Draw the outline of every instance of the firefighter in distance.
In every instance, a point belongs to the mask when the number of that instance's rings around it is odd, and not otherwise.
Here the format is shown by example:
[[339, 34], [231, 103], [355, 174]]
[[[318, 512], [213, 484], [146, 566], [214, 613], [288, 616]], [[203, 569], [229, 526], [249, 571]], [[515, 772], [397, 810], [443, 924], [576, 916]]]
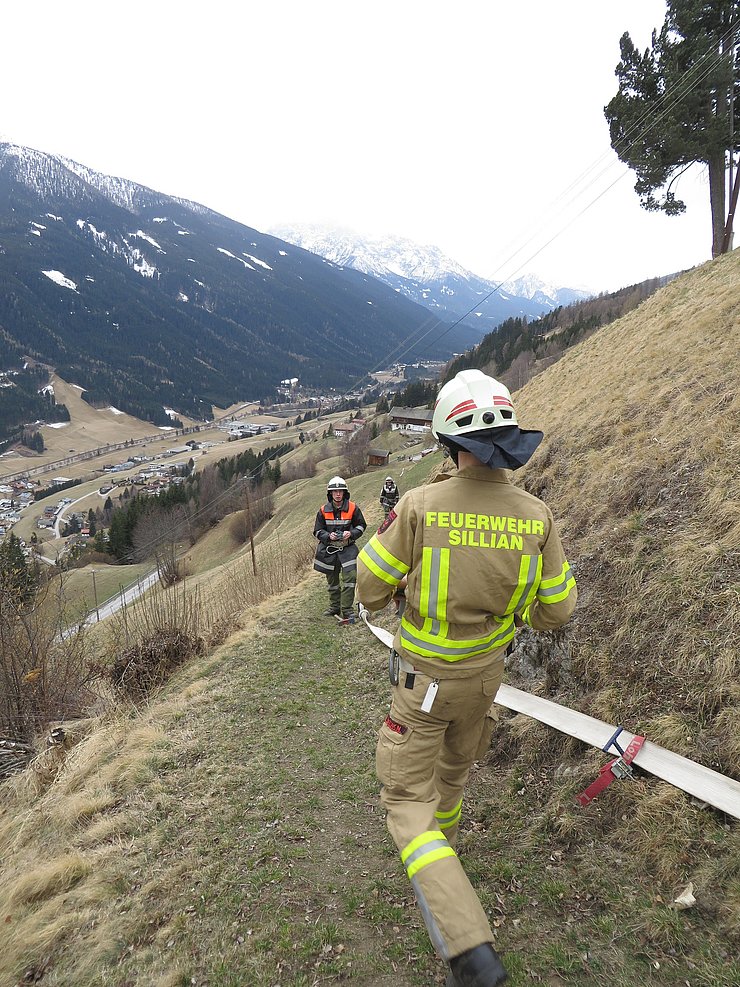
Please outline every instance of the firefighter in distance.
[[327, 501], [317, 512], [314, 528], [314, 534], [318, 541], [313, 568], [327, 577], [329, 597], [329, 605], [323, 616], [333, 616], [345, 621], [354, 622], [353, 608], [356, 580], [358, 549], [354, 542], [365, 532], [366, 522], [358, 506], [350, 500], [349, 490], [345, 481], [341, 476], [333, 476], [327, 486]]
[[384, 512], [384, 516], [387, 517], [389, 513], [396, 505], [400, 497], [400, 490], [391, 476], [387, 476], [381, 489], [379, 500]]

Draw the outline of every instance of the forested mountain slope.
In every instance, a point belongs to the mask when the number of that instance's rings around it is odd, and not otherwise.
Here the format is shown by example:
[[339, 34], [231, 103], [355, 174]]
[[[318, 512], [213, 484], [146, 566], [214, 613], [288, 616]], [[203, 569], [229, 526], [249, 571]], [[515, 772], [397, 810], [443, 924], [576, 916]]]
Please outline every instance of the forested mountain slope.
[[444, 381], [451, 379], [460, 370], [470, 368], [480, 369], [503, 381], [512, 389], [518, 388], [556, 361], [571, 346], [631, 311], [677, 275], [653, 279], [609, 293], [559, 306], [552, 311], [534, 320], [518, 317], [508, 318], [472, 348], [451, 361], [445, 372]]
[[87, 401], [113, 406], [158, 424], [169, 424], [165, 407], [195, 418], [208, 417], [211, 408], [270, 395], [280, 380], [298, 376], [305, 385], [322, 388], [345, 387], [408, 340], [408, 353], [445, 356], [475, 341], [472, 332], [456, 328], [443, 336], [444, 324], [417, 345], [413, 342], [437, 321], [426, 311], [370, 276], [337, 266], [302, 249], [242, 225], [203, 206], [91, 171], [75, 162], [12, 145], [0, 143], [0, 370], [19, 369], [25, 356], [51, 366], [65, 379], [84, 387]]

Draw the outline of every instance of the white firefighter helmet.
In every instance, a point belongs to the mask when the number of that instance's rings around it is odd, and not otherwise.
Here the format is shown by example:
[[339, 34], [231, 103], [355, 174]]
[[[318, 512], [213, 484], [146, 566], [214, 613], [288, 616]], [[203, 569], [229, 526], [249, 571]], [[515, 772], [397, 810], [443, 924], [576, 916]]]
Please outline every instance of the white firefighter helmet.
[[393, 480], [391, 476], [387, 476], [385, 479], [385, 483], [386, 485], [391, 484], [393, 484]]
[[509, 389], [500, 382], [476, 369], [468, 369], [460, 372], [440, 390], [433, 413], [432, 430], [436, 438], [444, 436], [454, 440], [455, 436], [492, 429], [498, 427], [519, 425]]
[[349, 491], [346, 482], [341, 476], [336, 475], [329, 480], [327, 487], [327, 498], [330, 502], [331, 500], [332, 491], [337, 490], [342, 490], [348, 497]]

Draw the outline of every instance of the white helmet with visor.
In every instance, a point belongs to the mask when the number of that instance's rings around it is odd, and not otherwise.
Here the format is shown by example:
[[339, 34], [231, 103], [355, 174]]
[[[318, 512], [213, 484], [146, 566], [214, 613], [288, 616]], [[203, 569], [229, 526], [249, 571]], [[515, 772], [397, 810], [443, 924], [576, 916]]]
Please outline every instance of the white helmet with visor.
[[440, 390], [433, 413], [432, 430], [437, 440], [446, 446], [457, 466], [459, 450], [463, 449], [475, 456], [478, 461], [490, 468], [517, 469], [528, 461], [542, 440], [542, 432], [520, 428], [509, 390], [504, 384], [476, 369], [461, 371]]
[[458, 435], [499, 427], [517, 425], [517, 419], [510, 392], [505, 385], [475, 369], [460, 371], [454, 379], [443, 386], [436, 401], [433, 417], [432, 430], [436, 437], [446, 435], [453, 438]]
[[336, 475], [329, 480], [327, 487], [327, 498], [330, 502], [332, 495], [332, 491], [337, 490], [343, 491], [348, 497], [349, 491], [346, 482], [341, 476]]

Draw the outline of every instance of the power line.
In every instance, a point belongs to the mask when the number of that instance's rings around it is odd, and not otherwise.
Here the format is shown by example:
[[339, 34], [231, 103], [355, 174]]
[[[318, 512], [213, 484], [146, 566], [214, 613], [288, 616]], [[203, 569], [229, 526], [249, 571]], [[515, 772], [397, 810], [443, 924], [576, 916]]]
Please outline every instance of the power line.
[[[723, 51], [714, 52], [703, 54], [687, 72], [678, 85], [664, 92], [656, 105], [645, 110], [625, 136], [627, 141], [626, 151], [630, 150], [642, 139], [652, 126], [659, 124], [679, 102], [710, 75], [713, 70], [719, 66], [726, 56]], [[466, 312], [446, 327], [439, 337], [431, 342], [435, 346], [443, 337], [479, 308], [500, 289], [506, 281], [513, 277], [557, 239], [629, 172], [627, 167], [623, 172], [537, 249], [520, 262], [516, 269], [498, 282], [495, 287]], [[611, 155], [606, 152], [593, 163], [553, 201], [550, 208], [571, 191], [578, 188], [579, 183]], [[603, 169], [569, 200], [562, 211], [586, 193], [615, 164], [613, 160]], [[509, 263], [537, 238], [535, 232], [499, 266], [502, 267]], [[721, 46], [734, 35], [733, 27], [717, 41]]]

